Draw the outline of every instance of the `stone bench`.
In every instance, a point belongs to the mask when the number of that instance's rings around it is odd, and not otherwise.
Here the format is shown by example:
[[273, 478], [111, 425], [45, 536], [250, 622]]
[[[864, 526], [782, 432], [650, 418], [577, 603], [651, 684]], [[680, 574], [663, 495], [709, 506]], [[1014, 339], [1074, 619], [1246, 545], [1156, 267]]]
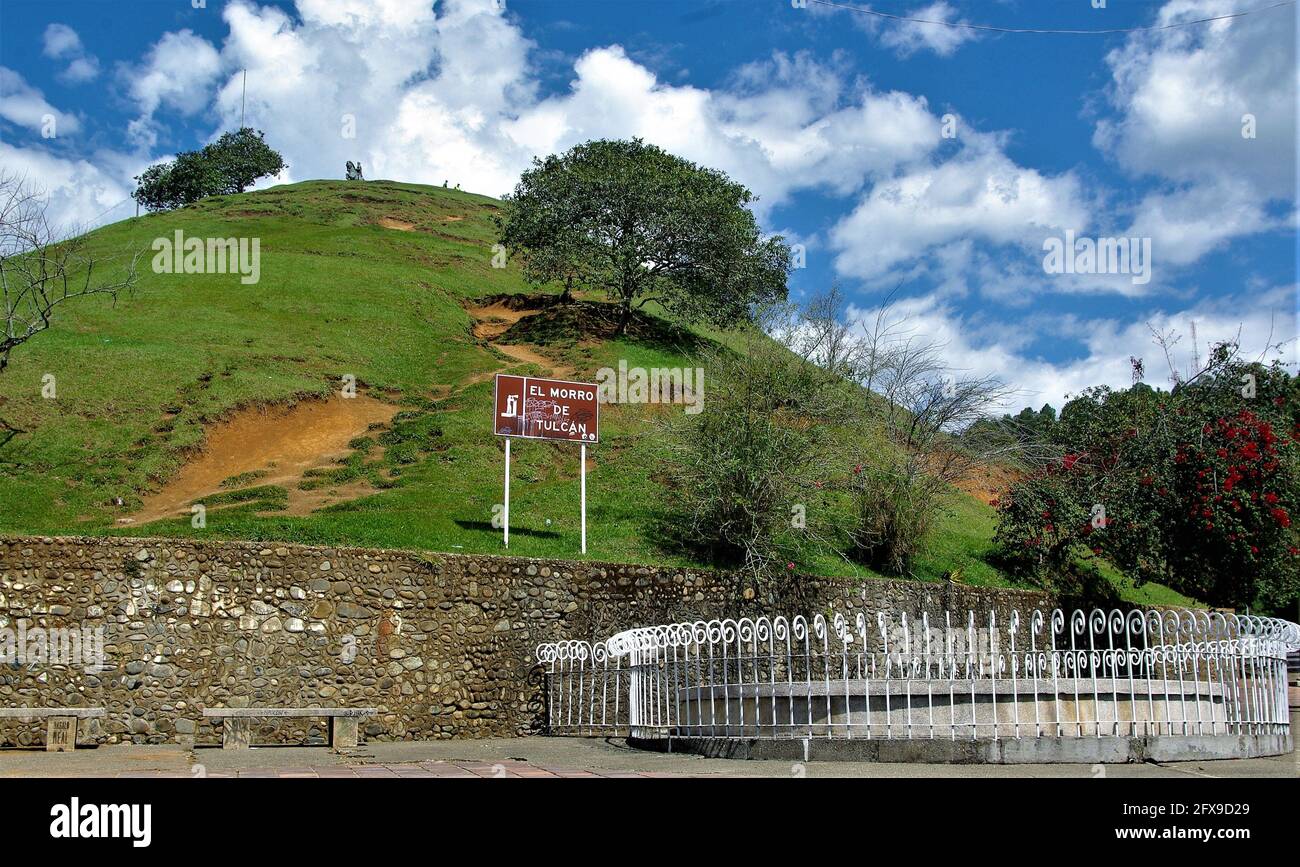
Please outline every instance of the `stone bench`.
[[313, 707], [290, 708], [274, 707], [250, 707], [246, 708], [208, 708], [203, 711], [204, 718], [219, 718], [223, 720], [222, 749], [245, 749], [251, 746], [251, 720], [257, 718], [297, 718], [330, 717], [330, 745], [336, 748], [358, 747], [358, 719], [378, 713], [375, 708]]
[[0, 708], [0, 719], [15, 718], [28, 722], [41, 718], [48, 719], [47, 728], [46, 751], [74, 751], [76, 746], [78, 719], [103, 718], [106, 714], [104, 707], [76, 707], [72, 708], [32, 707], [17, 707], [15, 708]]

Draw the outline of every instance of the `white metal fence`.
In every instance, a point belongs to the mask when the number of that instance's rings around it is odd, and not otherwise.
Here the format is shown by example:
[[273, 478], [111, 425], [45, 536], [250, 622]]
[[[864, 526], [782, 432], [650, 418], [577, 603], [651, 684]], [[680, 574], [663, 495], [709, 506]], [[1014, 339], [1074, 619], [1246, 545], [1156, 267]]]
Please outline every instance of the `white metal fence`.
[[909, 617], [882, 611], [875, 615], [754, 618], [660, 625], [629, 630], [597, 643], [574, 641], [539, 645], [536, 658], [545, 667], [548, 732], [574, 735], [627, 734], [642, 738], [966, 738], [1287, 734], [1286, 654], [1300, 646], [1300, 626], [1283, 620], [1195, 610], [1057, 611], [998, 619], [995, 613]]

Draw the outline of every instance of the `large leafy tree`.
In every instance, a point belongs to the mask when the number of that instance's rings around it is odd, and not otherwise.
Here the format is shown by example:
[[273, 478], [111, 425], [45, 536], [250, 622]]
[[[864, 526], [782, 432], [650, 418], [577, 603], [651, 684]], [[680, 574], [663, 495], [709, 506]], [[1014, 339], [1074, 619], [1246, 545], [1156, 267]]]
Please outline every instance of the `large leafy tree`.
[[172, 161], [151, 166], [136, 178], [138, 186], [134, 196], [143, 205], [151, 210], [163, 210], [182, 206], [207, 196], [242, 192], [260, 178], [279, 174], [286, 166], [280, 154], [265, 143], [262, 132], [245, 127], [235, 132], [227, 132], [216, 141], [197, 151], [182, 152]]
[[554, 281], [605, 291], [622, 306], [618, 331], [624, 332], [633, 310], [654, 300], [679, 318], [726, 327], [748, 318], [755, 305], [785, 298], [791, 251], [780, 236], [764, 238], [747, 206], [756, 199], [748, 189], [716, 170], [702, 167], [637, 139], [588, 141], [562, 154], [534, 160], [534, 167], [523, 174], [500, 221], [501, 241], [510, 252], [522, 254], [526, 278], [538, 283]]

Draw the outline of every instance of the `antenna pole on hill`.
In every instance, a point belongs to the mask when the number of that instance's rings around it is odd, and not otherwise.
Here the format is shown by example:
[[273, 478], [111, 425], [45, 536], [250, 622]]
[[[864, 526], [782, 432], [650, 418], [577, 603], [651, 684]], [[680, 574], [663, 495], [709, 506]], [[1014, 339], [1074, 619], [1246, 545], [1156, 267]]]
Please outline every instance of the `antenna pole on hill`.
[[240, 128], [243, 129], [245, 125], [245, 111], [246, 93], [247, 71], [245, 67], [243, 70], [243, 86], [241, 98], [241, 123]]

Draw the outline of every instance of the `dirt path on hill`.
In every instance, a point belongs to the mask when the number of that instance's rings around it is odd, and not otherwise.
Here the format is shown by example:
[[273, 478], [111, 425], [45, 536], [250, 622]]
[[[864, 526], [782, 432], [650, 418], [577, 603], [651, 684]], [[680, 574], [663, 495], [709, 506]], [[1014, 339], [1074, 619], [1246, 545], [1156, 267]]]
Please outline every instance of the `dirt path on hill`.
[[[352, 451], [347, 444], [354, 438], [363, 435], [373, 423], [388, 423], [399, 409], [395, 406], [361, 394], [349, 399], [336, 395], [326, 400], [307, 400], [288, 407], [254, 408], [242, 410], [208, 429], [203, 450], [159, 491], [146, 497], [142, 509], [124, 523], [142, 523], [190, 513], [190, 505], [216, 494], [257, 486], [278, 485], [288, 488], [290, 500], [289, 514], [301, 514], [336, 501], [354, 498], [369, 489], [369, 485], [340, 485], [338, 490], [299, 491], [297, 485], [307, 470], [329, 466]], [[245, 482], [222, 486], [223, 481], [250, 474]]]
[[476, 338], [491, 342], [502, 334], [521, 319], [537, 314], [540, 310], [513, 309], [501, 300], [488, 305], [467, 308], [467, 311], [475, 321], [471, 331]]
[[[542, 312], [541, 308], [527, 309], [514, 309], [501, 299], [487, 305], [467, 308], [467, 312], [476, 321], [472, 328], [473, 335], [520, 362], [535, 364], [549, 370], [554, 377], [561, 378], [571, 375], [574, 368], [558, 364], [528, 345], [498, 343], [497, 339], [519, 321]], [[488, 378], [498, 372], [505, 372], [509, 367], [503, 367], [491, 374]]]

